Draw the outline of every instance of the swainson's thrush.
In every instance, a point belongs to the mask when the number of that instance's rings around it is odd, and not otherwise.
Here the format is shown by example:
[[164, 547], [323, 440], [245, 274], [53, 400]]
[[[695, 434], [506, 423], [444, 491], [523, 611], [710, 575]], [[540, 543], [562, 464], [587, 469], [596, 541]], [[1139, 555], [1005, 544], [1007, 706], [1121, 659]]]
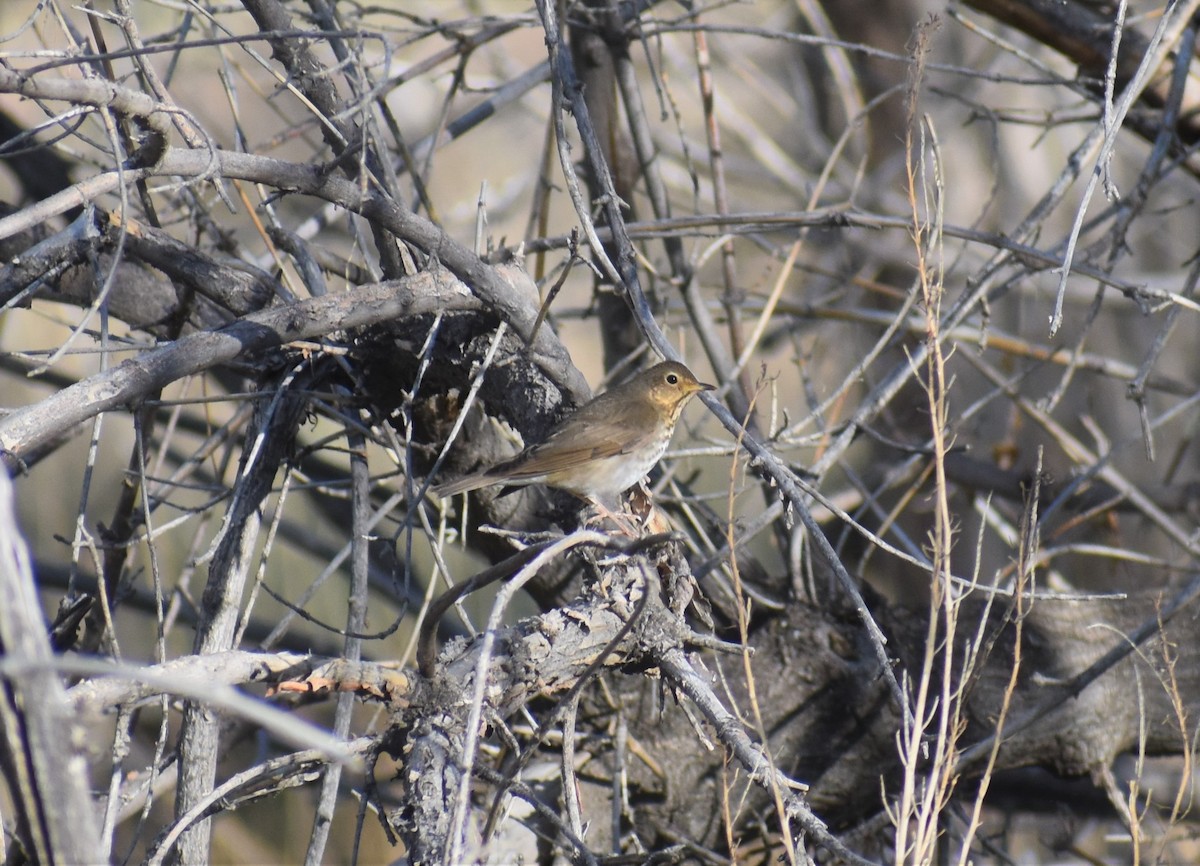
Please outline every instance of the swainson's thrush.
[[599, 505], [603, 512], [616, 502], [617, 496], [641, 480], [664, 454], [685, 404], [695, 393], [715, 387], [698, 381], [685, 365], [669, 361], [658, 364], [593, 399], [554, 428], [544, 441], [530, 446], [510, 460], [434, 488], [431, 492], [442, 498], [496, 484], [515, 486], [541, 483], [568, 491]]

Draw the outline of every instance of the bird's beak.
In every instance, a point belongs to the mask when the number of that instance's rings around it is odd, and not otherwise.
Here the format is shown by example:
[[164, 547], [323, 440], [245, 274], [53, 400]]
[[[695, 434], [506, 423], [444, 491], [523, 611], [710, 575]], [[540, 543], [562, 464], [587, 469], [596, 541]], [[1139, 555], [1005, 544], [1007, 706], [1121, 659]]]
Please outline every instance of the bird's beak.
[[716, 386], [707, 383], [697, 382], [695, 389], [696, 392], [705, 391], [709, 391], [716, 390]]

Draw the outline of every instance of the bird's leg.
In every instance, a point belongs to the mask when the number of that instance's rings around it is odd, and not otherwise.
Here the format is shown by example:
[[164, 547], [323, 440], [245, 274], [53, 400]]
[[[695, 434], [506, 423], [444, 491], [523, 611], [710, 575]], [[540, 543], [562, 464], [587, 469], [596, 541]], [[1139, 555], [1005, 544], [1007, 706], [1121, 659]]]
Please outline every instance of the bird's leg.
[[[640, 537], [641, 532], [633, 515], [623, 512], [619, 513], [615, 512], [599, 499], [595, 497], [587, 497], [587, 501], [593, 506], [596, 512], [594, 517], [599, 520], [611, 520], [622, 533], [634, 538]], [[590, 517], [587, 522], [591, 521]]]
[[647, 483], [648, 479], [644, 476], [628, 493], [626, 501], [629, 510], [639, 525], [639, 534], [643, 534], [648, 531], [655, 532], [670, 531], [670, 525], [656, 508], [653, 496]]

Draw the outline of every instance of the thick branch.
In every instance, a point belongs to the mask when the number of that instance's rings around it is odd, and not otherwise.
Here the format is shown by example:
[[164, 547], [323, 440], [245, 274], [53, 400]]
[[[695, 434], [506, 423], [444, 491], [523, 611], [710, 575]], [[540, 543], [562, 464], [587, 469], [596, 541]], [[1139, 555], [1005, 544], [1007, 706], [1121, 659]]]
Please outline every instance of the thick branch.
[[449, 237], [439, 226], [403, 208], [389, 198], [362, 189], [358, 183], [325, 172], [321, 167], [226, 151], [187, 151], [169, 150], [153, 169], [102, 173], [40, 203], [35, 210], [31, 208], [0, 220], [0, 239], [116, 188], [122, 180], [127, 182], [152, 176], [208, 177], [214, 170], [222, 177], [241, 179], [316, 196], [358, 213], [434, 257], [471, 288], [472, 293], [509, 323], [527, 343], [531, 337], [534, 360], [579, 403], [591, 392], [582, 376], [571, 363], [569, 353], [549, 328], [533, 329], [540, 303], [466, 247]]
[[[30, 860], [44, 864], [93, 862], [104, 859], [85, 763], [76, 750], [82, 746], [83, 731], [74, 729], [74, 718], [59, 678], [38, 669], [10, 675], [0, 682], [0, 768], [15, 804], [21, 841]], [[0, 469], [0, 657], [10, 662], [48, 665], [52, 657], [27, 548], [17, 528], [11, 479]]]
[[311, 299], [253, 314], [217, 331], [192, 334], [65, 388], [37, 403], [17, 411], [0, 421], [0, 449], [7, 464], [19, 464], [21, 456], [57, 435], [99, 413], [134, 403], [140, 398], [186, 376], [296, 340], [311, 339], [396, 318], [451, 309], [477, 309], [479, 305], [462, 284], [446, 275], [427, 273], [396, 282], [363, 287], [355, 292]]

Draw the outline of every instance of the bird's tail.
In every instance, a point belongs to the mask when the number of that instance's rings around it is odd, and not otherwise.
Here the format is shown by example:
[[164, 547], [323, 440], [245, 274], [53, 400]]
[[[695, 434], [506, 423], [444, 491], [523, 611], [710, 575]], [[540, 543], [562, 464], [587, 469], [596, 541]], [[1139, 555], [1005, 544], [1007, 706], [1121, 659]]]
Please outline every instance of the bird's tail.
[[436, 496], [443, 499], [461, 493], [472, 491], [486, 486], [495, 482], [489, 473], [481, 471], [460, 478], [431, 488], [431, 492]]

